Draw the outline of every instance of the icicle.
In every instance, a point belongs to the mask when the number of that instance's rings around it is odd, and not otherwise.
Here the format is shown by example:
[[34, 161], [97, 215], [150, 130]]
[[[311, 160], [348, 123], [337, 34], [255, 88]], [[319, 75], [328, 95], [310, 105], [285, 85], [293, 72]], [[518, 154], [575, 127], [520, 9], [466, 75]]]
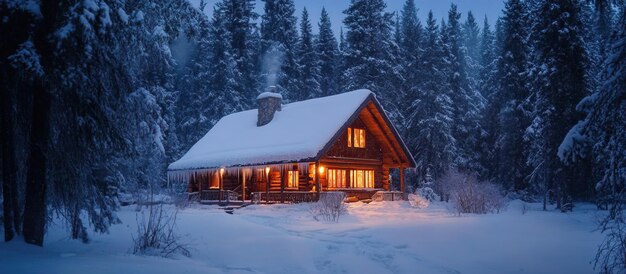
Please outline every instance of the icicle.
[[308, 173], [309, 167], [309, 163], [307, 162], [302, 162], [298, 163], [298, 168], [299, 172], [304, 174], [307, 173]]

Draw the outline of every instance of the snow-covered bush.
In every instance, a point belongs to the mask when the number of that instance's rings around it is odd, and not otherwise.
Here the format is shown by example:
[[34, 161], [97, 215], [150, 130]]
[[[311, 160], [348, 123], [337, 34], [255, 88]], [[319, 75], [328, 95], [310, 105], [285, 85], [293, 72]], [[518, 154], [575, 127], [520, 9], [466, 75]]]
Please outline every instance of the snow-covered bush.
[[624, 269], [626, 269], [626, 219], [622, 207], [618, 202], [616, 206], [615, 204], [609, 209], [609, 213], [605, 219], [600, 222], [600, 227], [605, 237], [598, 248], [594, 261], [594, 268], [600, 272], [598, 273], [623, 273]]
[[340, 216], [346, 212], [346, 206], [344, 202], [346, 198], [346, 194], [343, 192], [321, 192], [318, 202], [312, 204], [310, 209], [311, 215], [312, 213], [314, 219], [318, 221], [322, 219], [328, 222], [338, 222]]
[[147, 217], [144, 210], [141, 214], [137, 214], [137, 235], [133, 235], [134, 246], [133, 249], [133, 254], [142, 254], [166, 257], [170, 257], [176, 254], [180, 254], [185, 256], [190, 257], [191, 255], [186, 245], [180, 242], [180, 237], [175, 234], [176, 219], [178, 211], [177, 210], [170, 214], [164, 209], [162, 204], [148, 206]]
[[172, 194], [172, 198], [175, 206], [178, 208], [184, 208], [188, 207], [191, 203], [198, 202], [199, 202], [199, 196], [197, 195], [191, 195], [188, 193], [184, 193], [180, 194]]
[[453, 203], [453, 209], [457, 214], [466, 213], [486, 214], [487, 213], [498, 213], [506, 207], [506, 200], [502, 194], [499, 186], [489, 182], [479, 182], [475, 175], [460, 172], [457, 170], [449, 170], [442, 179], [442, 185], [446, 194]]
[[408, 197], [409, 202], [412, 207], [416, 207], [421, 209], [426, 208], [429, 206], [431, 200], [430, 200], [427, 198], [418, 194], [409, 194]]
[[440, 199], [439, 195], [436, 194], [434, 190], [430, 187], [421, 187], [423, 188], [418, 188], [415, 193], [431, 202], [436, 201]]

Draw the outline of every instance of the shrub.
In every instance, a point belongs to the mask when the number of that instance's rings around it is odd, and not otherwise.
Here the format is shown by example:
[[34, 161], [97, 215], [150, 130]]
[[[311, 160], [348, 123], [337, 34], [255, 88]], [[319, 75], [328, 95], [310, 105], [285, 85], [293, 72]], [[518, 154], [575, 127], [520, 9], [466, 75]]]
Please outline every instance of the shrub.
[[170, 257], [176, 254], [180, 254], [185, 256], [190, 257], [191, 255], [186, 245], [180, 243], [180, 237], [174, 233], [178, 210], [171, 214], [165, 211], [162, 204], [148, 206], [149, 210], [146, 217], [145, 211], [137, 215], [137, 237], [133, 236], [134, 247], [133, 254], [143, 254], [160, 256], [165, 257]]
[[310, 209], [311, 215], [312, 213], [314, 219], [318, 221], [322, 219], [328, 222], [338, 222], [340, 216], [346, 212], [346, 207], [344, 201], [347, 195], [343, 192], [321, 192], [318, 202], [312, 204]]
[[411, 206], [416, 207], [421, 209], [426, 208], [429, 206], [430, 202], [429, 203], [430, 200], [418, 194], [409, 194], [408, 197], [409, 202]]
[[[605, 237], [597, 249], [595, 258], [593, 261], [594, 265], [594, 269], [601, 273], [624, 273], [624, 269], [626, 269], [626, 218], [621, 198], [622, 197], [614, 197], [615, 201], [611, 204], [607, 206], [609, 211], [605, 218], [601, 220], [599, 226]], [[619, 194], [615, 196], [620, 196], [623, 194]]]
[[421, 187], [423, 188], [419, 188], [416, 190], [416, 194], [424, 198], [429, 202], [432, 202], [440, 199], [439, 195], [437, 195], [433, 189], [429, 187]]
[[474, 213], [478, 214], [495, 213], [499, 213], [506, 205], [506, 201], [501, 192], [499, 186], [489, 182], [479, 182], [474, 175], [462, 173], [456, 170], [449, 170], [443, 177], [441, 181], [442, 188], [445, 194], [454, 204], [453, 210], [458, 214], [465, 213]]

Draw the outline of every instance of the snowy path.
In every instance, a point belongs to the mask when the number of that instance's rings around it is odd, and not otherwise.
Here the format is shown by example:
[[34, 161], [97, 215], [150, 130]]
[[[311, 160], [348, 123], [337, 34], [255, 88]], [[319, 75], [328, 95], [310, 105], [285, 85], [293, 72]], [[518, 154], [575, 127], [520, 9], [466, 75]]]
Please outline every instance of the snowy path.
[[44, 249], [28, 246], [20, 242], [0, 243], [0, 273], [272, 273], [528, 273], [592, 273], [591, 259], [602, 236], [594, 228], [598, 213], [590, 206], [579, 207], [574, 213], [566, 214], [533, 210], [522, 216], [519, 203], [510, 205], [508, 211], [500, 214], [484, 215], [452, 216], [441, 206], [436, 205], [424, 210], [412, 209], [407, 203], [389, 202], [369, 204], [351, 204], [348, 213], [336, 225], [314, 221], [309, 214], [307, 205], [252, 206], [235, 211], [232, 216], [212, 206], [199, 206], [180, 211], [178, 224], [180, 231], [192, 246], [192, 258], [166, 259], [128, 254], [132, 244], [131, 233], [135, 231], [135, 213], [132, 207], [124, 208], [119, 214], [124, 224], [114, 226], [109, 235], [97, 235], [92, 243], [86, 245], [68, 240], [64, 228], [57, 225], [51, 227]]

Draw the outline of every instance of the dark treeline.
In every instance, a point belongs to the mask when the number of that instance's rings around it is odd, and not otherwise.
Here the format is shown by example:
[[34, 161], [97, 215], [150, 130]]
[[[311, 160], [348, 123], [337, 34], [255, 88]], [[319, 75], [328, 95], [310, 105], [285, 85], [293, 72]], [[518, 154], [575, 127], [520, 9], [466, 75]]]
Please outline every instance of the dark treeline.
[[[29, 1], [0, 1], [0, 60], [3, 223], [6, 241], [23, 232], [26, 242], [42, 245], [46, 222], [54, 213], [68, 221], [72, 237], [88, 240], [87, 226], [103, 232], [116, 221], [114, 191], [128, 192], [168, 188], [165, 169], [226, 114], [255, 107], [254, 97], [268, 86], [274, 84], [287, 101], [297, 101], [362, 88], [373, 90], [411, 149], [418, 165], [409, 183], [414, 190], [428, 176], [436, 179], [452, 168], [475, 173], [482, 179], [494, 182], [515, 197], [552, 203], [558, 208], [574, 200], [617, 199], [626, 179], [625, 97], [626, 13], [622, 0], [507, 0], [501, 18], [494, 22], [458, 12], [453, 4], [446, 18], [434, 18], [431, 12], [423, 22], [418, 17], [414, 0], [407, 0], [401, 12], [389, 13], [383, 0], [354, 0], [344, 11], [345, 17], [339, 38], [332, 31], [329, 15], [323, 9], [320, 22], [309, 22], [307, 10], [296, 11], [292, 0], [264, 0], [264, 14], [254, 13], [255, 0], [223, 0], [208, 8], [203, 0], [197, 10], [185, 0], [66, 1], [44, 1], [38, 6]], [[211, 19], [203, 11], [213, 9]], [[318, 24], [318, 33], [313, 32], [312, 24]]]

